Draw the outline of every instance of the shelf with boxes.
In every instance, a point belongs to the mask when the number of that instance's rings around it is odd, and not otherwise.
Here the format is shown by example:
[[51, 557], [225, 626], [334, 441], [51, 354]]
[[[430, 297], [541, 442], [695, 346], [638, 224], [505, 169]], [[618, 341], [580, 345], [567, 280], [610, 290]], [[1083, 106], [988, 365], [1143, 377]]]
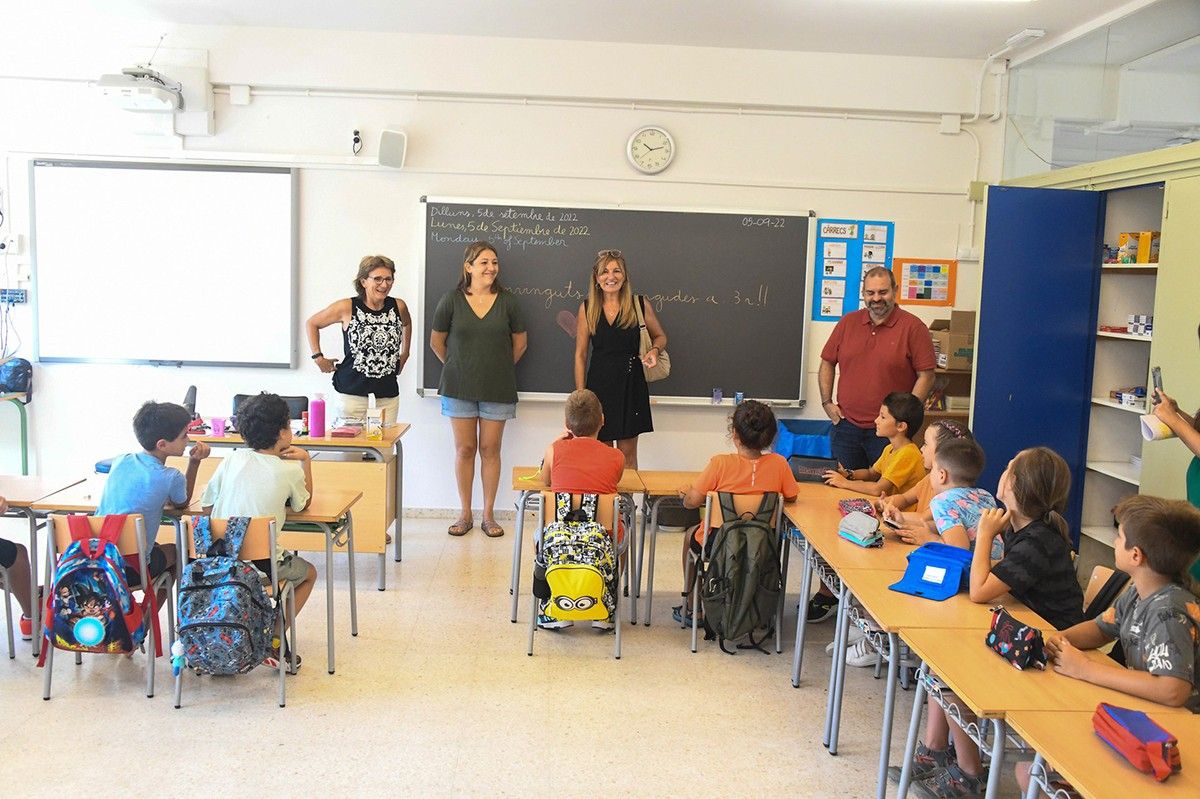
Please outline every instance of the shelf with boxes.
[[[929, 326], [935, 352], [936, 365], [934, 386], [926, 403], [926, 426], [931, 422], [939, 419], [952, 418], [967, 423], [970, 415], [972, 371], [974, 357], [975, 311], [951, 311], [951, 319], [934, 320]], [[924, 425], [918, 434], [923, 434]]]
[[1146, 395], [1153, 338], [1158, 269], [1159, 230], [1163, 214], [1163, 188], [1161, 184], [1107, 192], [1105, 207], [1104, 248], [1100, 267], [1096, 332], [1081, 525], [1082, 534], [1110, 546], [1115, 535], [1111, 510], [1121, 499], [1138, 492], [1141, 483], [1142, 455], [1141, 415], [1147, 412]]

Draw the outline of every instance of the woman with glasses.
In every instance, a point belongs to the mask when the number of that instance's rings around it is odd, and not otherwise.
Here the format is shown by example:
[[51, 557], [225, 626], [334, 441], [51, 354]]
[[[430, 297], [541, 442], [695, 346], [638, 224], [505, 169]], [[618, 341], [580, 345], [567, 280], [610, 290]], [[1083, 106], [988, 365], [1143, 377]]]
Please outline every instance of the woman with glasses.
[[[405, 301], [389, 296], [395, 277], [395, 266], [391, 259], [378, 254], [362, 257], [353, 283], [357, 296], [336, 301], [307, 320], [306, 329], [312, 359], [323, 373], [333, 373], [333, 384], [341, 402], [341, 416], [359, 418], [365, 417], [370, 395], [374, 395], [377, 407], [382, 409], [385, 424], [397, 421], [399, 394], [397, 377], [409, 358], [412, 324], [410, 313]], [[340, 324], [343, 332], [343, 357], [340, 362], [326, 357], [320, 349], [319, 331], [336, 323]]]
[[[598, 252], [593, 268], [587, 298], [578, 310], [574, 374], [576, 389], [589, 388], [600, 398], [605, 421], [597, 437], [604, 442], [614, 442], [624, 455], [627, 468], [637, 468], [637, 436], [653, 430], [648, 387], [642, 366], [655, 367], [659, 355], [666, 346], [667, 338], [651, 304], [642, 295], [636, 297], [653, 345], [643, 358], [639, 355], [640, 333], [635, 297], [630, 286], [626, 261], [620, 251], [611, 249]], [[591, 348], [590, 362], [588, 356], [589, 344]]]
[[459, 284], [440, 299], [431, 322], [430, 347], [444, 365], [439, 384], [442, 414], [450, 419], [456, 451], [455, 473], [461, 505], [460, 518], [448, 528], [449, 535], [463, 536], [473, 527], [472, 497], [476, 455], [478, 455], [484, 496], [481, 531], [490, 538], [505, 534], [493, 515], [501, 468], [500, 453], [505, 422], [516, 415], [517, 392], [515, 366], [527, 349], [527, 332], [516, 298], [499, 284], [500, 266], [495, 246], [482, 240], [466, 246]]

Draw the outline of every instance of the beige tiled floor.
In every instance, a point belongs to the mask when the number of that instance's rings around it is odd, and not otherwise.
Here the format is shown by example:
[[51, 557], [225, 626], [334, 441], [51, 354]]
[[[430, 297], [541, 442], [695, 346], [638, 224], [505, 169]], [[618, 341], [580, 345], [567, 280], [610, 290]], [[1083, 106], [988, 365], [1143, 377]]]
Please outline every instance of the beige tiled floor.
[[[187, 678], [182, 710], [172, 708], [169, 665], [159, 662], [157, 697], [144, 698], [142, 658], [88, 657], [80, 668], [63, 656], [56, 662], [53, 700], [40, 700], [40, 675], [28, 653], [0, 665], [0, 796], [87, 792], [143, 792], [149, 780], [166, 796], [278, 795], [293, 796], [718, 796], [855, 797], [873, 795], [884, 682], [873, 680], [869, 669], [850, 669], [838, 757], [831, 757], [820, 743], [829, 661], [822, 651], [832, 634], [831, 623], [812, 626], [802, 687], [793, 690], [789, 678], [794, 601], [786, 625], [785, 654], [722, 654], [712, 642], [691, 655], [686, 634], [669, 620], [678, 582], [678, 534], [660, 536], [654, 626], [625, 628], [623, 659], [611, 659], [611, 637], [586, 629], [538, 633], [534, 658], [525, 656], [528, 601], [522, 598], [520, 624], [508, 623], [511, 536], [486, 540], [477, 529], [461, 540], [445, 535], [446, 519], [408, 519], [402, 565], [388, 559], [389, 589], [375, 591], [376, 559], [359, 556], [359, 637], [349, 636], [346, 568], [340, 561], [333, 577], [337, 591], [337, 674], [324, 671], [325, 620], [322, 584], [299, 620], [304, 670], [288, 681], [288, 707], [276, 707], [273, 673], [262, 669], [238, 678]], [[898, 760], [911, 704], [911, 692], [900, 691], [892, 750]], [[148, 774], [127, 765], [139, 749], [152, 756]], [[522, 591], [528, 591], [530, 566], [526, 562]], [[1, 532], [21, 540], [20, 531], [7, 526]]]

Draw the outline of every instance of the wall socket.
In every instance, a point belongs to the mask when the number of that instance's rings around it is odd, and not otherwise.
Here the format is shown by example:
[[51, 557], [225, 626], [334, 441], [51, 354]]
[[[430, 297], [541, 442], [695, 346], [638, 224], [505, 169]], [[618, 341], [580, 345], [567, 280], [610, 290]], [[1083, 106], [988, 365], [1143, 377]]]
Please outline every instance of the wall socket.
[[0, 304], [26, 303], [28, 300], [28, 292], [24, 289], [0, 289]]

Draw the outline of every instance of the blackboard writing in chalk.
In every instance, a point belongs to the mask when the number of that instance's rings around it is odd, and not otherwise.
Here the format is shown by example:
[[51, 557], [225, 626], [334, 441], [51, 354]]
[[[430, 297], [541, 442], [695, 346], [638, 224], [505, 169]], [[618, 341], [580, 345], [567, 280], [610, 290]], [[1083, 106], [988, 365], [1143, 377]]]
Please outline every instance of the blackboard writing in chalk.
[[[591, 271], [599, 249], [619, 249], [624, 255], [635, 291], [648, 297], [667, 333], [673, 364], [671, 377], [650, 386], [658, 397], [711, 400], [714, 386], [752, 398], [794, 401], [801, 397], [809, 217], [802, 216], [492, 204], [428, 199], [427, 204], [424, 313], [426, 337], [438, 300], [455, 286], [461, 274], [464, 247], [477, 240], [489, 240], [499, 248], [500, 281], [518, 298], [526, 320], [530, 347], [517, 369], [520, 392], [565, 394], [573, 390], [574, 335], [577, 310], [587, 296]], [[422, 386], [435, 391], [442, 366], [429, 349], [424, 352]]]

